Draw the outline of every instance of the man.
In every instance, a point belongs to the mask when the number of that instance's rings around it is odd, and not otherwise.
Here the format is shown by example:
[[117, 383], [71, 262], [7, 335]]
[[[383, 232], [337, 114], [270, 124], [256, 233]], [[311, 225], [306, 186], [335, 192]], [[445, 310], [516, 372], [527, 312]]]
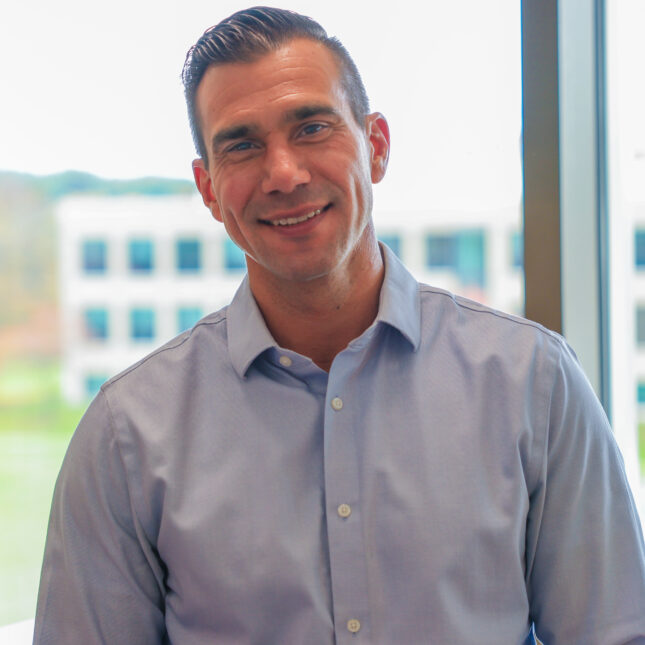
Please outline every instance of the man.
[[248, 274], [232, 303], [104, 385], [76, 431], [57, 484], [39, 597], [35, 643], [240, 644], [518, 645], [533, 642], [532, 627], [548, 645], [609, 645], [645, 643], [645, 548], [620, 457], [602, 410], [563, 339], [541, 327], [415, 282], [387, 247], [378, 247], [373, 226], [371, 184], [382, 180], [388, 163], [389, 129], [382, 114], [370, 113], [359, 74], [345, 50], [310, 19], [277, 9], [257, 8], [238, 13], [206, 32], [189, 53], [183, 72], [189, 111], [200, 158], [192, 166], [205, 205], [247, 255]]

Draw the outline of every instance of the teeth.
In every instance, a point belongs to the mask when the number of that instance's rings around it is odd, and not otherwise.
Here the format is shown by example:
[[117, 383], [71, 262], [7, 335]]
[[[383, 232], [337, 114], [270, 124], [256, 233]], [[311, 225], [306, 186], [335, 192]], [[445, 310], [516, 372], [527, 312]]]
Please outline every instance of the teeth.
[[269, 222], [274, 226], [288, 226], [296, 224], [301, 223], [308, 220], [321, 213], [321, 209], [317, 209], [317, 210], [299, 217], [295, 217], [285, 218], [278, 220]]

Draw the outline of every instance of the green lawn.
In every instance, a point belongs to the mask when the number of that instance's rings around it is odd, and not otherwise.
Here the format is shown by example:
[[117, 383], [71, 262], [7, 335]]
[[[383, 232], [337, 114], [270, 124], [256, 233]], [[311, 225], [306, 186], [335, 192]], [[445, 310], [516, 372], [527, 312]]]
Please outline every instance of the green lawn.
[[53, 486], [69, 439], [83, 411], [65, 406], [60, 399], [58, 383], [58, 364], [52, 361], [44, 362], [15, 361], [0, 365], [0, 515], [2, 527], [0, 534], [0, 609], [0, 625], [6, 624], [33, 617], [34, 613], [40, 568]]

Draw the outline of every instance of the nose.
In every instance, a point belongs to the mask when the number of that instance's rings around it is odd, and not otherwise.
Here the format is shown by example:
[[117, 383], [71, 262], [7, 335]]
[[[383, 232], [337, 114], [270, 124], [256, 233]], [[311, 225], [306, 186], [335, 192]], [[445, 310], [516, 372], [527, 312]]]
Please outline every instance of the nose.
[[300, 185], [309, 183], [311, 177], [309, 172], [304, 165], [302, 157], [299, 153], [287, 144], [268, 146], [265, 156], [265, 172], [262, 182], [262, 191], [268, 194], [273, 192], [290, 193]]

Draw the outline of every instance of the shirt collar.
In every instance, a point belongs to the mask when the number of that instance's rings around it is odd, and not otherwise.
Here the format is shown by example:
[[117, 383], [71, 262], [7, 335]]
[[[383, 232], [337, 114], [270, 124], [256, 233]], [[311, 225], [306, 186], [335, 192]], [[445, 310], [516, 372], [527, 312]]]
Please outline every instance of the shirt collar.
[[[420, 299], [417, 281], [412, 276], [392, 251], [386, 245], [381, 245], [385, 266], [385, 274], [380, 296], [379, 309], [375, 323], [382, 322], [395, 328], [404, 336], [416, 351], [420, 342]], [[277, 345], [266, 325], [251, 291], [247, 274], [242, 282], [228, 308], [227, 317], [227, 329], [229, 353], [233, 365], [240, 377], [244, 377], [252, 362], [263, 352]]]
[[249, 283], [248, 275], [246, 275], [228, 308], [227, 317], [227, 330], [229, 353], [233, 365], [240, 377], [244, 377], [249, 367], [259, 354], [272, 347], [277, 347], [276, 342], [267, 328], [262, 315], [252, 294]]
[[379, 309], [376, 321], [385, 323], [397, 329], [409, 342], [415, 351], [419, 348], [421, 333], [421, 312], [419, 286], [416, 280], [409, 272], [392, 250], [384, 244], [380, 244], [383, 254], [385, 266], [385, 274], [380, 296]]

